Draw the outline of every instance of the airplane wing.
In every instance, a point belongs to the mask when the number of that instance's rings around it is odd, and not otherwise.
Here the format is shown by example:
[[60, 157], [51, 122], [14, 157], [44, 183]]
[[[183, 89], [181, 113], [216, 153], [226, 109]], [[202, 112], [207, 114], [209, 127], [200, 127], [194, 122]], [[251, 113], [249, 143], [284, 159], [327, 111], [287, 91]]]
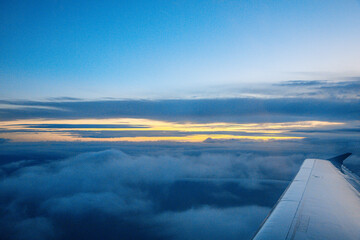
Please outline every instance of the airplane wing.
[[325, 239], [330, 240], [360, 239], [360, 179], [342, 165], [343, 161], [352, 153], [348, 153], [327, 160], [317, 159], [306, 159], [302, 165], [298, 173], [258, 231], [253, 239], [258, 240], [270, 239], [281, 240]]

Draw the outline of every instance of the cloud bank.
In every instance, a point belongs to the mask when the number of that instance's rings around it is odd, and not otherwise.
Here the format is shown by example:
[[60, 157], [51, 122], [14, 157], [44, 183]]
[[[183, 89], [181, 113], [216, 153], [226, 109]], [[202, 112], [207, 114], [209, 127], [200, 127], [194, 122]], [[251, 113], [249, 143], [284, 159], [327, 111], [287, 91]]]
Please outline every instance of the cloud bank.
[[[46, 102], [17, 101], [7, 102], [7, 104], [28, 106], [28, 109], [6, 108], [0, 109], [0, 119], [4, 121], [18, 119], [49, 118], [75, 119], [82, 118], [116, 118], [120, 117], [139, 118], [178, 121], [207, 122], [221, 121], [242, 123], [251, 122], [273, 122], [319, 120], [329, 121], [340, 120], [358, 120], [360, 117], [360, 100], [356, 99], [344, 99], [286, 98], [264, 99], [258, 98], [236, 98], [230, 99], [166, 100], [123, 100], [99, 101]], [[35, 108], [31, 108], [32, 105], [48, 107], [44, 109]]]
[[[23, 162], [1, 165], [2, 172], [0, 184], [0, 227], [2, 239], [162, 239], [190, 239], [193, 235], [200, 239], [217, 239], [221, 234], [229, 239], [248, 239], [261, 222], [298, 168], [300, 156], [286, 157], [262, 157], [249, 154], [240, 156], [219, 154], [204, 154], [192, 157], [181, 155], [176, 156], [166, 155], [157, 156], [145, 155], [132, 156], [117, 150], [109, 150], [82, 154], [67, 159], [31, 164], [27, 164]], [[263, 183], [250, 180], [256, 178], [263, 178]], [[281, 182], [269, 180], [269, 178], [286, 180]]]

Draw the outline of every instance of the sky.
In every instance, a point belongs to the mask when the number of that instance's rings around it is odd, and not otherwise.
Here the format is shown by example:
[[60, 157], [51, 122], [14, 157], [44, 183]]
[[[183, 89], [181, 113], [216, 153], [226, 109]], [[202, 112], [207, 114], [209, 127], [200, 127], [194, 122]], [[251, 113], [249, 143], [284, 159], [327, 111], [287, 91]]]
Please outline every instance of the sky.
[[200, 239], [251, 239], [306, 158], [329, 158], [348, 152], [354, 153], [344, 163], [353, 173], [360, 174], [360, 47], [360, 2], [348, 0], [310, 1], [110, 1], [0, 1], [0, 239], [8, 240], [33, 239], [173, 239], [177, 240]]
[[0, 56], [0, 82], [2, 99], [43, 99], [53, 97], [76, 97], [89, 99], [106, 98], [132, 98], [140, 99], [229, 97], [220, 87], [244, 87], [255, 84], [293, 80], [336, 80], [359, 76], [360, 6], [359, 2], [354, 0], [308, 1], [213, 1], [100, 1], [1, 1]]

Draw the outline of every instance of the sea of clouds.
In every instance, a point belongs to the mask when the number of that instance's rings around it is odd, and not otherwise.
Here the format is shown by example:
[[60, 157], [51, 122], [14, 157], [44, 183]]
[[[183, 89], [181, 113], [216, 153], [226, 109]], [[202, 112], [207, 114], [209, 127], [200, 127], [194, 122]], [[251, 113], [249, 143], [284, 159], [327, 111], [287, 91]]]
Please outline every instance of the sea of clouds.
[[130, 155], [115, 149], [84, 153], [63, 159], [39, 162], [31, 160], [24, 160], [1, 165], [0, 196], [0, 225], [1, 239], [195, 239], [247, 239], [254, 233], [301, 163], [301, 155], [285, 156], [263, 156], [251, 154], [201, 154], [194, 156], [176, 154], [148, 155], [144, 153], [136, 155]]

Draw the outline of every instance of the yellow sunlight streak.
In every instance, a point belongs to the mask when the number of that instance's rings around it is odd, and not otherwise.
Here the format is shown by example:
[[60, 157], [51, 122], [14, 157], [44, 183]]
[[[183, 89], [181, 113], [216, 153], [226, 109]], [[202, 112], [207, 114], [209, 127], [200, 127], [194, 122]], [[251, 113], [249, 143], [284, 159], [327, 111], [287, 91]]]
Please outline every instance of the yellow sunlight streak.
[[[167, 141], [190, 142], [201, 142], [209, 138], [216, 139], [244, 139], [265, 141], [270, 140], [275, 140], [301, 139], [305, 137], [281, 135], [293, 130], [300, 129], [323, 128], [335, 127], [344, 124], [340, 122], [314, 121], [307, 121], [272, 123], [227, 123], [223, 122], [207, 123], [175, 122], [136, 118], [114, 118], [110, 119], [36, 119], [5, 121], [0, 122], [0, 129], [11, 130], [15, 132], [0, 133], [0, 137], [13, 141], [117, 141], [129, 141], [133, 142], [150, 141]], [[140, 134], [134, 137], [111, 137], [95, 138], [83, 137], [78, 134], [71, 133], [72, 130], [77, 132], [88, 131], [100, 132], [111, 131], [117, 132], [136, 131]], [[146, 132], [149, 131], [157, 131], [168, 132], [170, 136], [142, 136], [141, 132]], [[177, 132], [186, 133], [186, 136], [176, 136]], [[248, 133], [257, 134], [257, 136], [243, 136]], [[65, 125], [65, 127], [56, 127], [56, 125]], [[83, 127], [76, 127], [81, 124]], [[175, 135], [171, 137], [171, 132]], [[110, 125], [105, 128], [104, 125]], [[30, 132], [26, 131], [33, 130]]]

